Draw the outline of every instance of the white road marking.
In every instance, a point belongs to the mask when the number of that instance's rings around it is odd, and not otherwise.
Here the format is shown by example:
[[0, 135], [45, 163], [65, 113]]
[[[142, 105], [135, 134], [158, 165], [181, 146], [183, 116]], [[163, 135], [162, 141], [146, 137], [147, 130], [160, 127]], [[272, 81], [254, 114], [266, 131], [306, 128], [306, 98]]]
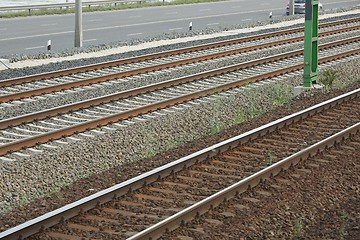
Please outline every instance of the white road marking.
[[104, 20], [102, 19], [91, 19], [93, 20], [88, 20], [88, 22], [99, 22]]
[[25, 50], [30, 50], [34, 49], [45, 48], [45, 46], [37, 46], [33, 47], [25, 48]]
[[184, 28], [174, 28], [170, 29], [167, 30], [171, 31], [178, 30], [182, 30]]
[[134, 36], [144, 34], [142, 33], [133, 33], [131, 34], [126, 35], [128, 36]]
[[98, 39], [86, 39], [88, 40], [83, 40], [83, 42], [87, 42], [96, 41]]
[[42, 24], [39, 26], [54, 26], [58, 24], [56, 23], [52, 23], [48, 24]]
[[207, 26], [218, 25], [220, 24], [218, 23], [211, 23], [207, 24]]
[[251, 21], [253, 19], [249, 18], [247, 19], [243, 19], [240, 21]]
[[212, 9], [200, 9], [199, 11], [201, 12], [206, 11], [210, 11]]
[[271, 4], [269, 3], [262, 3], [259, 5], [263, 6], [267, 6]]
[[[160, 23], [165, 23], [181, 21], [189, 21], [199, 19], [203, 19], [215, 17], [220, 17], [236, 15], [243, 14], [253, 13], [264, 12], [268, 13], [269, 11], [282, 10], [284, 9], [282, 8], [274, 8], [276, 9], [258, 10], [241, 12], [224, 14], [212, 15], [207, 16], [195, 17], [177, 19], [161, 21], [148, 22], [132, 24], [124, 25], [118, 25], [106, 27], [102, 27], [96, 28], [85, 29], [84, 32], [88, 32], [101, 30], [105, 30], [121, 28], [139, 26], [155, 24]], [[0, 39], [0, 41], [16, 40], [21, 39], [25, 39], [37, 37], [49, 36], [67, 34], [72, 34], [75, 32], [72, 30], [68, 31], [58, 32], [51, 33], [34, 35], [17, 37]]]

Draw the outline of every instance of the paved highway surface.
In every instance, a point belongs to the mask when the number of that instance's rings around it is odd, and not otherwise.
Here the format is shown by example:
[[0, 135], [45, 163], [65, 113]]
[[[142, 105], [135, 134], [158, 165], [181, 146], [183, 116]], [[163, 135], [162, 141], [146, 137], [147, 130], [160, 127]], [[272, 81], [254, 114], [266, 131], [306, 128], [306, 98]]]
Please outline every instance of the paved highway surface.
[[[97, 45], [106, 43], [128, 41], [135, 38], [145, 38], [157, 36], [164, 33], [189, 31], [189, 25], [191, 21], [193, 25], [193, 30], [199, 30], [209, 28], [214, 28], [268, 19], [270, 11], [275, 16], [285, 16], [285, 11], [287, 0], [234, 0], [230, 1], [186, 5], [170, 6], [123, 10], [119, 11], [96, 12], [83, 14], [83, 46]], [[64, 15], [58, 15], [31, 17], [26, 17], [10, 19], [0, 19], [0, 56], [8, 56], [14, 54], [30, 54], [42, 52], [46, 52], [46, 46], [49, 39], [52, 43], [52, 47], [51, 51], [55, 52], [74, 47], [74, 28], [75, 19], [74, 14], [66, 14]], [[322, 0], [325, 10], [360, 5], [360, 0]]]

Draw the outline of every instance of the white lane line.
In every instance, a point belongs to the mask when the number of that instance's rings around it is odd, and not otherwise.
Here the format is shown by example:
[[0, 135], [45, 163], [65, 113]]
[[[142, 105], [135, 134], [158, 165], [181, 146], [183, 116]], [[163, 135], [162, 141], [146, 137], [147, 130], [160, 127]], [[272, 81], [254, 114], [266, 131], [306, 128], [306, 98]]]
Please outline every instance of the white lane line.
[[202, 12], [206, 11], [210, 11], [212, 9], [201, 9], [198, 11]]
[[48, 24], [42, 24], [39, 26], [54, 26], [58, 24], [56, 23], [52, 23]]
[[169, 31], [182, 30], [184, 28], [171, 28], [173, 29], [168, 29]]
[[211, 23], [207, 24], [207, 26], [218, 25], [220, 24], [218, 23]]
[[136, 16], [129, 16], [129, 18], [141, 18], [143, 16], [139, 15], [134, 15]]
[[86, 21], [88, 22], [99, 22], [104, 20], [102, 19], [93, 19], [91, 20]]
[[96, 41], [98, 39], [86, 39], [88, 40], [83, 40], [83, 42], [87, 42]]
[[259, 5], [263, 6], [267, 6], [271, 4], [269, 3], [262, 3]]
[[[133, 24], [123, 25], [118, 25], [106, 27], [102, 27], [96, 28], [85, 29], [84, 32], [88, 32], [101, 30], [105, 30], [121, 28], [139, 26], [155, 24], [161, 23], [165, 23], [181, 21], [186, 21], [200, 19], [205, 19], [215, 17], [220, 17], [237, 15], [242, 14], [256, 13], [263, 12], [267, 13], [270, 11], [283, 10], [283, 8], [276, 8], [272, 9], [249, 11], [225, 14], [209, 15], [207, 16], [193, 17], [177, 19], [161, 21], [146, 22]], [[17, 37], [0, 39], [0, 41], [16, 40], [21, 39], [25, 39], [37, 37], [50, 36], [66, 34], [73, 34], [74, 32], [72, 29], [71, 31], [55, 32], [51, 33], [34, 35]]]
[[253, 19], [249, 18], [247, 19], [243, 19], [240, 21], [251, 21]]
[[142, 33], [133, 33], [131, 34], [126, 35], [128, 36], [134, 36], [144, 34]]
[[25, 50], [30, 50], [34, 49], [45, 48], [45, 46], [37, 46], [33, 47], [25, 48]]

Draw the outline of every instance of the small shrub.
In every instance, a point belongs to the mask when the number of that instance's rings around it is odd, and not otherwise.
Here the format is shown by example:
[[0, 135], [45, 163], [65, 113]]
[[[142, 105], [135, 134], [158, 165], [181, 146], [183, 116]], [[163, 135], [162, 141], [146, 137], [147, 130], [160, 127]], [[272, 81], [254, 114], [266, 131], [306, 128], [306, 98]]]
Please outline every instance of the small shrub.
[[328, 70], [325, 70], [322, 77], [319, 81], [325, 88], [326, 89], [332, 88], [335, 80], [336, 80], [337, 76], [337, 72], [336, 71], [331, 69], [326, 69]]

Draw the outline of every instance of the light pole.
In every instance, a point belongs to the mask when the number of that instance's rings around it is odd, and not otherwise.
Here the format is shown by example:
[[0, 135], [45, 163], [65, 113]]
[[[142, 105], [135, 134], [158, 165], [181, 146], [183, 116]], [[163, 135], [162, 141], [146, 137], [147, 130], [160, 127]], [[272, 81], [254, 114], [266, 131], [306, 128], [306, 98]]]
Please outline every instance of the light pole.
[[74, 46], [77, 47], [82, 47], [83, 38], [82, 21], [82, 0], [76, 0], [75, 9], [75, 35]]
[[294, 15], [294, 0], [289, 0], [289, 15]]

